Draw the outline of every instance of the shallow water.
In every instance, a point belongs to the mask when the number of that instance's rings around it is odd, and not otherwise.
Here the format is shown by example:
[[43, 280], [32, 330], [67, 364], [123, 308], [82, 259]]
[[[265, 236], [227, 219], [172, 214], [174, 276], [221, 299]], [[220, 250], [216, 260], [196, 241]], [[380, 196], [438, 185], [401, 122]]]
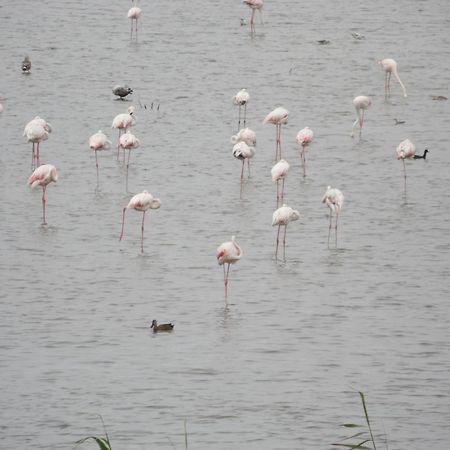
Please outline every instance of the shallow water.
[[[250, 13], [241, 3], [220, 4], [200, 1], [144, 4], [137, 42], [129, 40], [128, 2], [26, 1], [2, 4], [1, 74], [2, 176], [0, 357], [2, 403], [0, 448], [19, 448], [31, 443], [37, 448], [68, 449], [83, 436], [104, 434], [97, 414], [103, 415], [114, 448], [184, 448], [184, 423], [186, 419], [190, 449], [328, 449], [345, 434], [339, 424], [364, 421], [357, 390], [364, 391], [380, 446], [385, 431], [391, 449], [447, 448], [450, 435], [449, 281], [448, 170], [450, 158], [446, 145], [449, 109], [447, 101], [433, 101], [431, 95], [449, 96], [449, 3], [442, 1], [360, 2], [342, 5], [327, 1], [302, 4], [293, 0], [265, 3], [263, 26], [258, 19], [254, 38], [238, 21]], [[276, 230], [270, 226], [276, 200], [270, 173], [275, 152], [275, 127], [261, 124], [266, 114], [280, 104], [290, 111], [290, 121], [282, 130], [283, 156], [292, 164], [284, 201], [301, 212], [301, 219], [288, 227], [286, 262], [274, 260]], [[114, 116], [133, 104], [137, 107], [137, 125], [132, 129], [142, 144], [131, 156], [129, 192], [125, 190], [124, 167], [116, 161], [114, 149], [99, 154], [100, 184], [96, 190], [95, 159], [88, 147], [88, 138], [100, 128], [115, 142], [117, 135], [109, 128]], [[47, 189], [47, 227], [41, 226], [40, 191], [29, 191], [30, 147], [22, 137], [24, 125], [36, 115], [46, 118], [55, 130], [41, 148], [41, 162], [55, 164], [61, 178]], [[257, 132], [258, 143], [251, 174], [239, 199], [240, 163], [231, 156], [230, 136], [237, 130], [237, 110], [230, 99], [243, 86], [251, 93], [246, 123]], [[146, 189], [162, 200], [161, 209], [147, 213], [143, 256], [140, 252], [140, 213], [128, 211], [124, 240], [118, 243], [122, 209], [133, 194]], [[327, 249], [328, 211], [320, 201], [327, 185], [341, 188], [346, 198], [339, 225], [338, 249]], [[228, 307], [224, 304], [222, 273], [215, 260], [216, 247], [235, 233], [244, 257], [230, 271]], [[426, 161], [407, 161], [407, 195], [403, 191], [402, 164], [394, 158], [396, 145], [407, 137], [430, 152]], [[402, 98], [400, 86], [393, 80], [391, 100], [384, 102], [383, 75], [376, 59], [395, 57], [409, 97]], [[363, 94], [372, 98], [361, 140], [349, 137], [354, 116], [352, 97]], [[294, 135], [307, 124], [316, 134], [307, 154], [307, 176], [303, 179]], [[128, 83], [135, 91], [129, 102], [115, 101], [110, 89], [117, 83]], [[153, 335], [148, 328], [152, 319], [175, 322], [173, 333]], [[19, 73], [23, 56], [29, 55], [33, 65], [30, 76]], [[352, 39], [351, 29], [366, 35], [363, 41]], [[319, 39], [330, 39], [330, 45], [317, 45]], [[406, 124], [394, 126], [394, 118], [405, 120]]]

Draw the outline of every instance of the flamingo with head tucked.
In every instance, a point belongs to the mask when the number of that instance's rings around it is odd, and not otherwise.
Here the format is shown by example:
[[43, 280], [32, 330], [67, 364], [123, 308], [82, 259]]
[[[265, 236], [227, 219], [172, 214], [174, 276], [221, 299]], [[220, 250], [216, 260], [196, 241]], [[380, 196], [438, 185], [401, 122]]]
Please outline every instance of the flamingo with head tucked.
[[133, 37], [133, 29], [135, 29], [135, 35], [137, 40], [138, 30], [138, 20], [142, 13], [142, 9], [137, 6], [137, 2], [136, 0], [136, 4], [130, 8], [127, 15], [131, 22], [130, 39], [134, 38]]
[[119, 159], [120, 139], [122, 133], [127, 131], [131, 127], [135, 124], [135, 114], [134, 116], [135, 109], [134, 105], [127, 108], [127, 113], [122, 113], [117, 115], [113, 120], [111, 128], [120, 130], [119, 131], [117, 147], [117, 160]]
[[276, 125], [276, 155], [275, 160], [278, 161], [281, 157], [281, 125], [288, 123], [288, 119], [289, 113], [285, 108], [281, 107], [277, 107], [267, 115], [263, 122], [265, 124], [269, 123]]
[[335, 223], [334, 227], [335, 231], [335, 244], [337, 248], [337, 231], [338, 217], [344, 203], [344, 196], [340, 190], [336, 188], [331, 188], [329, 185], [322, 199], [322, 203], [326, 204], [330, 210], [330, 218], [328, 238], [328, 246], [329, 248], [330, 237], [332, 225], [332, 221], [333, 213], [335, 213]]
[[40, 142], [47, 140], [52, 130], [51, 125], [43, 119], [37, 116], [29, 122], [28, 122], [24, 129], [23, 136], [25, 136], [28, 142], [32, 142], [32, 169], [36, 169], [39, 165], [40, 151]]
[[234, 104], [238, 106], [239, 107], [238, 124], [238, 130], [240, 130], [241, 124], [241, 112], [242, 108], [244, 109], [243, 118], [243, 122], [244, 128], [246, 125], [246, 114], [247, 104], [250, 98], [248, 91], [244, 88], [243, 87], [232, 99]]
[[286, 260], [285, 253], [286, 241], [286, 237], [287, 227], [290, 222], [298, 220], [300, 216], [299, 212], [284, 204], [274, 212], [272, 219], [272, 226], [278, 226], [277, 238], [276, 243], [276, 249], [275, 258], [278, 259], [279, 238], [281, 226], [284, 226], [283, 247], [283, 260]]
[[[279, 203], [283, 204], [284, 196], [284, 191], [285, 179], [288, 174], [290, 166], [286, 160], [282, 159], [272, 167], [271, 172], [272, 180], [277, 182], [277, 208]], [[281, 194], [279, 189], [280, 179], [282, 184], [281, 189]]]
[[415, 155], [415, 145], [408, 139], [403, 140], [398, 146], [396, 150], [397, 154], [397, 159], [402, 160], [403, 164], [404, 180], [404, 190], [406, 194], [406, 179], [407, 177], [406, 172], [405, 159], [414, 159]]
[[95, 154], [96, 161], [97, 177], [97, 187], [99, 182], [99, 168], [98, 161], [97, 152], [103, 150], [111, 148], [111, 141], [108, 140], [106, 135], [100, 130], [98, 132], [92, 135], [89, 139], [89, 145], [90, 149], [94, 150]]
[[[216, 258], [219, 265], [223, 266], [224, 283], [225, 295], [225, 300], [227, 297], [227, 292], [228, 280], [230, 265], [235, 263], [240, 260], [242, 256], [242, 252], [241, 248], [237, 243], [233, 235], [230, 241], [223, 243], [217, 248], [216, 253]], [[225, 270], [225, 265], [228, 267]]]
[[305, 127], [298, 132], [296, 138], [297, 143], [301, 146], [301, 150], [300, 154], [302, 163], [303, 171], [303, 175], [305, 178], [306, 174], [306, 161], [305, 156], [306, 146], [307, 146], [312, 142], [314, 134], [312, 130], [308, 127]]

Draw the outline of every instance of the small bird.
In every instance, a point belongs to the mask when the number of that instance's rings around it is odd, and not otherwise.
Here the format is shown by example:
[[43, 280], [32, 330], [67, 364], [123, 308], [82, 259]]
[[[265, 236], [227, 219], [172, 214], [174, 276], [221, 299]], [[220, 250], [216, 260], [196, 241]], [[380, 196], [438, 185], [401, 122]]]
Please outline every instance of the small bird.
[[352, 37], [357, 40], [361, 40], [365, 39], [365, 36], [357, 32], [351, 32]]
[[231, 142], [232, 144], [236, 144], [241, 141], [245, 142], [248, 146], [256, 147], [256, 135], [254, 131], [248, 128], [244, 128], [240, 130], [239, 131], [239, 132], [231, 137]]
[[390, 95], [390, 83], [391, 75], [394, 74], [401, 87], [403, 91], [403, 97], [407, 97], [406, 89], [399, 77], [397, 70], [397, 62], [393, 59], [387, 58], [376, 62], [382, 67], [385, 72], [385, 99]]
[[288, 119], [289, 113], [285, 108], [281, 107], [277, 107], [267, 115], [263, 122], [265, 124], [269, 123], [276, 125], [276, 155], [275, 160], [277, 161], [281, 159], [281, 125], [288, 123]]
[[326, 45], [330, 43], [330, 41], [325, 39], [321, 40], [319, 40], [317, 41], [319, 45]]
[[248, 92], [245, 88], [242, 88], [232, 99], [234, 104], [238, 106], [239, 106], [238, 124], [238, 128], [236, 129], [240, 130], [241, 126], [241, 114], [242, 106], [244, 110], [243, 115], [243, 122], [244, 128], [246, 125], [246, 114], [247, 104], [250, 98], [250, 96]]
[[344, 195], [339, 189], [328, 186], [326, 191], [322, 199], [322, 203], [324, 203], [329, 207], [330, 211], [330, 218], [328, 238], [328, 247], [329, 249], [330, 236], [332, 225], [332, 221], [333, 213], [335, 213], [335, 223], [334, 227], [335, 231], [335, 245], [337, 248], [337, 231], [338, 217], [344, 203]]
[[135, 124], [135, 114], [134, 116], [135, 109], [134, 105], [127, 108], [127, 113], [122, 113], [117, 115], [113, 120], [111, 128], [120, 130], [119, 131], [117, 146], [117, 160], [119, 159], [120, 139], [122, 132], [125, 132], [131, 127]]
[[[224, 281], [225, 295], [225, 301], [227, 298], [227, 293], [228, 279], [230, 267], [230, 264], [234, 264], [241, 259], [242, 255], [242, 251], [240, 247], [237, 243], [233, 235], [230, 241], [223, 243], [217, 248], [216, 253], [216, 257], [218, 264], [223, 266]], [[225, 265], [227, 265], [227, 269], [225, 269]]]
[[354, 137], [354, 131], [355, 127], [359, 124], [359, 134], [361, 138], [362, 129], [364, 122], [364, 114], [367, 109], [371, 106], [371, 99], [366, 96], [358, 96], [354, 98], [353, 103], [355, 107], [357, 115], [357, 118], [353, 124], [351, 135], [351, 137]]
[[[277, 208], [280, 203], [282, 204], [284, 199], [284, 191], [285, 179], [288, 174], [290, 166], [287, 160], [281, 159], [272, 167], [271, 171], [272, 181], [277, 181]], [[282, 184], [281, 189], [281, 194], [279, 185], [281, 179]]]
[[31, 62], [28, 56], [26, 56], [23, 61], [22, 64], [22, 73], [29, 74], [31, 71]]
[[295, 221], [299, 219], [300, 215], [298, 211], [293, 209], [285, 204], [284, 204], [274, 212], [272, 218], [272, 226], [278, 226], [277, 238], [276, 243], [276, 249], [275, 258], [278, 259], [279, 238], [281, 226], [284, 226], [283, 247], [283, 260], [285, 260], [285, 250], [286, 238], [287, 226], [291, 221]]
[[46, 197], [45, 197], [47, 185], [52, 182], [57, 182], [58, 178], [57, 172], [55, 166], [50, 164], [46, 164], [38, 167], [34, 171], [28, 180], [28, 185], [33, 189], [38, 186], [41, 186], [43, 190], [42, 198], [43, 218], [43, 225], [46, 225], [45, 207], [46, 201]]
[[37, 116], [29, 122], [28, 122], [24, 129], [23, 136], [26, 137], [27, 141], [32, 143], [32, 161], [31, 166], [33, 170], [39, 166], [40, 150], [40, 142], [47, 140], [52, 130], [51, 125], [43, 119]]
[[133, 93], [133, 89], [132, 89], [126, 85], [122, 86], [123, 85], [117, 85], [112, 89], [113, 94], [119, 97], [119, 99], [123, 100], [128, 95]]
[[242, 18], [240, 18], [240, 25], [243, 26], [247, 25], [247, 23], [246, 19]]
[[312, 142], [314, 134], [312, 130], [308, 127], [306, 127], [301, 130], [297, 133], [296, 139], [297, 143], [301, 146], [301, 151], [300, 153], [303, 170], [303, 175], [305, 178], [306, 174], [306, 161], [305, 156], [306, 146], [307, 146]]
[[127, 160], [126, 169], [126, 188], [128, 192], [128, 177], [129, 165], [131, 150], [139, 147], [140, 141], [127, 129], [126, 133], [122, 134], [119, 140], [119, 145], [124, 151], [124, 161], [125, 159], [125, 150], [129, 151]]
[[89, 139], [89, 145], [90, 149], [94, 150], [95, 154], [96, 161], [97, 177], [97, 187], [99, 182], [99, 170], [97, 152], [103, 150], [109, 149], [112, 146], [111, 141], [108, 140], [106, 135], [100, 130], [98, 132], [92, 135]]
[[261, 20], [262, 22], [262, 15], [263, 1], [261, 0], [243, 0], [243, 3], [250, 7], [252, 12], [251, 13], [250, 21], [251, 33], [255, 33], [255, 27], [254, 22], [255, 14], [257, 10], [260, 12]]
[[127, 209], [134, 209], [138, 211], [142, 211], [143, 213], [141, 229], [141, 251], [143, 254], [144, 228], [145, 212], [150, 209], [159, 209], [161, 205], [161, 201], [157, 198], [155, 198], [145, 190], [141, 193], [137, 194], [131, 198], [127, 206], [123, 208], [123, 215], [121, 235], [120, 236], [119, 241], [121, 241], [123, 237], [124, 231], [124, 227], [125, 213]]
[[429, 153], [428, 149], [425, 149], [423, 155], [417, 155], [415, 154], [413, 158], [416, 159], [426, 159], [427, 152], [428, 153]]
[[152, 322], [150, 328], [153, 328], [153, 332], [156, 333], [162, 331], [172, 331], [174, 327], [174, 324], [172, 323], [158, 324], [156, 320], [152, 320]]
[[406, 172], [405, 159], [414, 159], [415, 153], [415, 145], [408, 139], [403, 140], [398, 146], [396, 150], [397, 154], [397, 159], [399, 160], [401, 159], [403, 163], [404, 179], [404, 189], [406, 195], [406, 179], [407, 177]]
[[403, 120], [399, 120], [395, 118], [394, 117], [395, 125], [405, 124], [404, 123], [406, 122]]
[[449, 99], [445, 96], [441, 95], [436, 95], [438, 96], [433, 95], [432, 97], [431, 95], [432, 100], [436, 100], [441, 101], [447, 100]]
[[130, 39], [134, 38], [133, 37], [133, 26], [135, 23], [135, 36], [137, 40], [138, 30], [138, 20], [141, 15], [142, 11], [136, 4], [136, 5], [129, 9], [127, 16], [131, 21]]

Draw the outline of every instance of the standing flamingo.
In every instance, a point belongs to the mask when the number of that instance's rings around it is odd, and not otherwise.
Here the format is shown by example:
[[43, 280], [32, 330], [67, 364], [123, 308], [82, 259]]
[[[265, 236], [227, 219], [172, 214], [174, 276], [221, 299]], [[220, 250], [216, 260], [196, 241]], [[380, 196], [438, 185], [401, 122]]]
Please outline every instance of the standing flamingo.
[[136, 39], [137, 41], [138, 27], [138, 20], [141, 15], [142, 11], [137, 5], [137, 2], [136, 5], [135, 5], [129, 9], [128, 13], [128, 17], [131, 21], [130, 39], [134, 38], [133, 37], [133, 26], [135, 23], [135, 31]]
[[390, 83], [391, 75], [394, 74], [401, 87], [403, 91], [403, 97], [407, 97], [406, 89], [399, 77], [397, 70], [397, 62], [393, 59], [387, 58], [376, 62], [382, 67], [385, 72], [385, 99], [390, 95]]
[[133, 149], [139, 148], [140, 142], [129, 130], [127, 132], [123, 134], [120, 138], [119, 144], [122, 149], [123, 147], [124, 153], [124, 160], [125, 158], [125, 150], [128, 150], [129, 152], [127, 160], [126, 171], [126, 188], [128, 191], [128, 178], [129, 164], [131, 152], [132, 148]]
[[255, 152], [255, 148], [247, 145], [243, 140], [233, 146], [232, 153], [234, 157], [242, 161], [241, 178], [240, 176], [241, 183], [240, 192], [240, 196], [242, 199], [243, 177], [245, 161], [247, 161], [248, 171], [248, 175], [250, 178], [250, 159], [254, 156]]
[[[227, 299], [227, 292], [228, 280], [230, 265], [236, 263], [242, 256], [242, 251], [239, 245], [236, 243], [235, 236], [232, 236], [231, 241], [226, 242], [221, 244], [217, 249], [216, 254], [216, 258], [219, 265], [223, 266], [224, 282], [225, 295], [225, 299]], [[225, 269], [225, 265], [227, 265], [227, 269]]]
[[51, 125], [43, 119], [37, 116], [29, 122], [28, 122], [24, 129], [23, 136], [25, 136], [28, 142], [32, 142], [32, 170], [39, 166], [39, 159], [40, 155], [39, 152], [39, 148], [40, 142], [48, 139], [49, 134], [52, 130]]
[[[283, 204], [284, 196], [284, 189], [285, 179], [288, 174], [290, 166], [286, 160], [282, 159], [272, 167], [271, 172], [272, 180], [277, 182], [277, 208], [279, 203]], [[279, 187], [280, 179], [282, 183], [281, 190], [281, 194]]]
[[256, 145], [256, 135], [254, 131], [248, 128], [244, 128], [239, 130], [239, 132], [231, 137], [231, 142], [232, 144], [236, 144], [241, 141], [245, 142], [248, 146], [255, 147]]
[[297, 133], [296, 139], [297, 143], [301, 146], [301, 155], [300, 153], [303, 169], [303, 175], [305, 178], [306, 174], [306, 165], [305, 154], [306, 148], [312, 140], [314, 135], [312, 130], [308, 127], [306, 127], [301, 130]]
[[279, 240], [280, 230], [281, 226], [284, 226], [283, 247], [283, 258], [285, 261], [285, 251], [286, 237], [287, 227], [290, 222], [298, 220], [300, 216], [299, 212], [284, 204], [273, 213], [272, 226], [278, 226], [278, 230], [276, 244], [276, 249], [275, 258], [278, 259], [278, 254]]
[[243, 0], [243, 3], [247, 5], [247, 6], [251, 8], [251, 16], [250, 21], [251, 33], [255, 33], [255, 28], [254, 21], [256, 10], [260, 11], [261, 19], [262, 21], [262, 15], [263, 1], [261, 0]]
[[396, 150], [397, 154], [397, 159], [399, 160], [401, 159], [403, 163], [404, 179], [404, 188], [406, 194], [406, 179], [407, 177], [406, 172], [405, 159], [414, 159], [415, 155], [415, 145], [408, 139], [403, 140], [398, 146]]
[[138, 211], [142, 211], [143, 213], [141, 229], [141, 252], [143, 253], [144, 230], [144, 226], [145, 212], [149, 209], [159, 209], [161, 205], [161, 201], [153, 196], [145, 190], [141, 193], [137, 194], [131, 198], [127, 206], [123, 208], [123, 217], [121, 234], [119, 240], [120, 241], [122, 240], [124, 232], [124, 227], [125, 213], [127, 209], [134, 209]]
[[332, 225], [332, 221], [333, 211], [335, 214], [335, 245], [337, 248], [337, 229], [338, 217], [344, 203], [344, 196], [340, 190], [336, 188], [331, 188], [329, 185], [322, 199], [322, 203], [326, 203], [330, 210], [330, 218], [328, 238], [328, 247], [329, 249], [330, 236]]
[[96, 161], [97, 179], [97, 187], [99, 183], [99, 170], [97, 152], [101, 150], [109, 149], [112, 146], [111, 141], [108, 140], [106, 135], [100, 130], [98, 132], [92, 135], [89, 139], [89, 145], [90, 149], [94, 150], [95, 154]]
[[276, 155], [275, 160], [278, 161], [281, 157], [281, 124], [288, 124], [288, 118], [289, 112], [285, 108], [281, 107], [277, 107], [277, 108], [270, 112], [266, 117], [263, 122], [264, 124], [268, 123], [276, 125]]
[[43, 192], [42, 197], [43, 219], [43, 225], [46, 225], [45, 207], [46, 201], [45, 194], [47, 185], [52, 182], [56, 182], [58, 179], [58, 177], [55, 166], [50, 164], [46, 164], [38, 167], [34, 171], [28, 180], [28, 185], [33, 189], [37, 186], [42, 186]]
[[250, 97], [248, 91], [244, 88], [243, 87], [233, 98], [233, 102], [234, 104], [239, 106], [238, 125], [238, 130], [240, 130], [241, 122], [241, 113], [242, 107], [244, 108], [243, 121], [244, 128], [246, 125], [246, 114], [247, 104], [249, 100]]
[[354, 131], [355, 127], [359, 124], [359, 135], [361, 138], [362, 126], [363, 128], [365, 110], [367, 110], [371, 105], [371, 99], [366, 96], [358, 96], [354, 98], [353, 103], [355, 107], [357, 115], [357, 118], [353, 124], [351, 135], [351, 137], [354, 137]]
[[122, 132], [126, 132], [129, 128], [135, 124], [135, 115], [134, 117], [135, 107], [131, 106], [127, 108], [127, 113], [122, 113], [117, 115], [113, 120], [111, 128], [120, 130], [119, 131], [117, 147], [117, 161], [119, 158], [120, 139]]

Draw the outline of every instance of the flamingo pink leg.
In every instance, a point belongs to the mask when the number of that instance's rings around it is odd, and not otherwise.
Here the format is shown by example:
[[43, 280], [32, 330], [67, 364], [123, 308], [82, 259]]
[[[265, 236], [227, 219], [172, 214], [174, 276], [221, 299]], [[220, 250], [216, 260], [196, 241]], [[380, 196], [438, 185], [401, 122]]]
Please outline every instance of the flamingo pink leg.
[[255, 9], [252, 9], [251, 17], [250, 22], [251, 30], [252, 34], [255, 30], [254, 21], [255, 13]]
[[281, 197], [281, 204], [283, 203], [284, 197], [284, 186], [285, 180], [283, 177], [282, 182]]
[[286, 248], [286, 239], [287, 227], [287, 223], [284, 227], [283, 244], [283, 258], [284, 262], [286, 260], [286, 256], [285, 252]]
[[45, 208], [46, 200], [45, 195], [46, 191], [46, 187], [47, 186], [43, 185], [42, 203], [43, 211], [43, 225], [44, 225], [48, 224], [46, 223]]
[[247, 103], [245, 103], [244, 106], [244, 118], [243, 122], [244, 124], [244, 129], [246, 126], [246, 109]]
[[276, 242], [276, 251], [275, 258], [278, 259], [277, 257], [278, 253], [279, 239], [281, 225], [278, 225], [277, 239]]
[[332, 225], [332, 212], [330, 209], [330, 221], [329, 225], [328, 242], [328, 247], [329, 249], [330, 240], [330, 236]]
[[[128, 178], [129, 164], [131, 152], [131, 148], [129, 151], [128, 160], [127, 158], [126, 173], [126, 189], [128, 192]], [[124, 151], [125, 153], [125, 150]]]
[[121, 241], [123, 237], [124, 231], [124, 227], [125, 213], [127, 208], [125, 208], [127, 207], [123, 208], [123, 216], [121, 232], [119, 239], [119, 241]]
[[118, 134], [117, 151], [117, 161], [119, 161], [120, 144], [121, 131], [120, 127], [118, 130]]
[[338, 222], [338, 218], [339, 214], [337, 213], [336, 212], [335, 223], [335, 246], [337, 249], [337, 232]]
[[95, 150], [96, 165], [97, 179], [97, 188], [99, 184], [99, 170], [98, 159], [97, 150]]
[[40, 159], [39, 148], [40, 144], [38, 141], [37, 145], [36, 156], [36, 167], [39, 167], [40, 165]]
[[141, 253], [145, 252], [144, 251], [143, 247], [144, 237], [144, 225], [145, 215], [145, 211], [143, 211], [143, 215], [141, 229]]

